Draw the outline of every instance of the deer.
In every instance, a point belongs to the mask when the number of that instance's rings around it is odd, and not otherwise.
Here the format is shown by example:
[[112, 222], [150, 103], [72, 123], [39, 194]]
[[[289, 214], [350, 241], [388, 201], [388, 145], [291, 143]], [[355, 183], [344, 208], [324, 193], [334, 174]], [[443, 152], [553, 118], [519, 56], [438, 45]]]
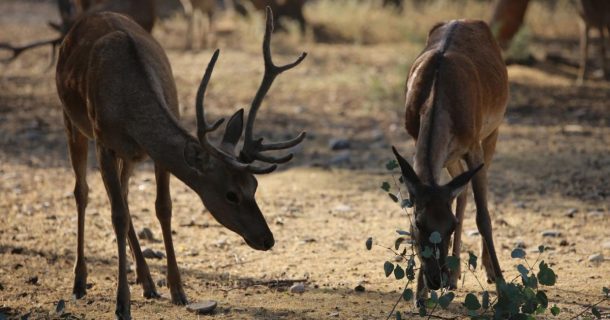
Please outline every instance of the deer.
[[[405, 126], [408, 133], [416, 141], [413, 167], [393, 146], [393, 152], [400, 167], [402, 176], [414, 207], [414, 220], [411, 224], [411, 231], [420, 263], [416, 296], [419, 303], [426, 297], [429, 291], [444, 288], [456, 289], [460, 273], [459, 269], [449, 271], [445, 264], [449, 250], [450, 238], [453, 233], [452, 255], [459, 258], [460, 253], [462, 225], [466, 206], [468, 183], [471, 182], [476, 206], [476, 223], [482, 237], [482, 260], [489, 283], [503, 279], [493, 240], [491, 219], [487, 205], [487, 177], [508, 98], [508, 84], [506, 67], [503, 61], [500, 48], [486, 23], [478, 20], [453, 20], [433, 27], [429, 33], [426, 46], [415, 60], [407, 78], [405, 94]], [[421, 255], [426, 246], [438, 250], [438, 258]], [[446, 168], [453, 180], [441, 185], [442, 168]], [[432, 243], [429, 236], [438, 231], [442, 240], [438, 245]], [[451, 208], [457, 197], [455, 215]], [[467, 171], [462, 164], [462, 160], [467, 164]]]
[[[258, 184], [255, 175], [272, 173], [281, 164], [292, 160], [293, 154], [274, 156], [266, 152], [293, 148], [304, 140], [306, 132], [286, 141], [263, 143], [263, 138], [253, 136], [257, 112], [277, 75], [298, 66], [307, 57], [305, 52], [292, 63], [279, 66], [273, 63], [270, 45], [273, 23], [271, 9], [266, 9], [267, 18], [263, 42], [264, 76], [250, 106], [244, 129], [244, 110], [240, 109], [233, 114], [227, 123], [220, 144], [211, 143], [209, 135], [220, 127], [225, 118], [210, 123], [205, 119], [204, 96], [219, 54], [218, 48], [214, 53], [205, 71], [196, 94], [196, 136], [189, 133], [179, 122], [179, 108], [175, 82], [167, 56], [158, 42], [134, 21], [122, 15], [110, 12], [95, 13], [78, 20], [65, 37], [60, 49], [56, 72], [56, 83], [63, 110], [70, 158], [75, 177], [74, 194], [78, 218], [77, 251], [75, 262], [73, 292], [76, 299], [86, 295], [87, 270], [84, 253], [85, 219], [89, 188], [86, 180], [88, 140], [94, 141], [100, 171], [110, 203], [112, 221], [118, 249], [118, 280], [115, 315], [119, 319], [130, 319], [130, 292], [127, 278], [126, 241], [128, 241], [135, 261], [137, 282], [141, 284], [144, 298], [155, 298], [159, 296], [140, 248], [131, 218], [128, 203], [128, 183], [136, 164], [149, 156], [153, 160], [156, 182], [155, 212], [161, 226], [167, 261], [167, 283], [173, 304], [183, 305], [188, 303], [183, 287], [173, 245], [171, 224], [172, 204], [170, 193], [170, 174], [176, 177], [196, 193], [213, 217], [223, 226], [241, 236], [252, 249], [266, 251], [274, 247], [274, 237], [255, 199]], [[243, 132], [244, 144], [238, 154], [236, 148]]]
[[606, 42], [605, 33], [610, 34], [610, 2], [602, 0], [578, 0], [576, 4], [578, 12], [581, 18], [580, 25], [580, 63], [577, 81], [578, 84], [582, 84], [585, 78], [588, 66], [588, 49], [591, 29], [598, 29], [600, 38], [599, 53], [604, 80], [610, 80], [610, 74], [607, 70], [606, 65]]
[[[268, 6], [271, 8], [274, 14], [274, 21], [276, 21], [276, 30], [286, 31], [286, 29], [281, 22], [281, 17], [286, 17], [298, 21], [301, 35], [305, 35], [307, 27], [307, 22], [304, 15], [303, 10], [306, 0], [249, 0], [256, 10], [263, 10]], [[236, 11], [247, 16], [247, 12], [242, 2], [246, 0], [234, 0]]]
[[38, 41], [22, 46], [14, 46], [7, 43], [0, 43], [0, 49], [12, 51], [12, 55], [3, 61], [9, 62], [15, 59], [25, 51], [42, 46], [52, 45], [51, 58], [52, 64], [55, 59], [55, 49], [63, 40], [65, 36], [75, 22], [79, 19], [87, 15], [98, 12], [110, 11], [123, 14], [130, 17], [149, 33], [151, 32], [154, 26], [156, 18], [156, 12], [153, 0], [59, 0], [57, 1], [61, 19], [61, 24], [49, 22], [49, 26], [60, 33], [58, 37], [47, 40]]

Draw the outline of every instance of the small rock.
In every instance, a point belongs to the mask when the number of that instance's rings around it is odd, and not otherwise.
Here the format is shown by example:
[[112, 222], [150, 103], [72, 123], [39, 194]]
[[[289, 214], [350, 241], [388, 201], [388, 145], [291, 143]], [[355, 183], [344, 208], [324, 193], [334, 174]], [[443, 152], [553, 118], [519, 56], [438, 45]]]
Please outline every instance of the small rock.
[[339, 312], [331, 312], [333, 313], [329, 313], [329, 317], [337, 317], [339, 316]]
[[361, 284], [358, 285], [353, 289], [357, 292], [363, 292], [365, 291], [365, 287]]
[[227, 246], [228, 245], [228, 241], [227, 238], [222, 238], [220, 239], [219, 239], [213, 243], [215, 247], [223, 248]]
[[37, 284], [38, 282], [38, 276], [34, 276], [27, 279], [26, 283], [31, 284]]
[[334, 211], [342, 213], [346, 213], [351, 211], [352, 210], [351, 206], [344, 204], [339, 204], [333, 208]]
[[297, 283], [293, 285], [289, 289], [291, 293], [297, 293], [301, 294], [305, 292], [305, 285], [302, 283]]
[[316, 242], [316, 239], [313, 237], [306, 237], [302, 239], [302, 243], [311, 243]]
[[588, 259], [589, 262], [600, 263], [604, 261], [604, 258], [602, 254], [601, 253], [597, 253], [589, 256]]
[[570, 217], [568, 218], [573, 218], [574, 216], [578, 211], [579, 210], [575, 208], [571, 208], [566, 211], [565, 216]]
[[396, 255], [393, 260], [395, 261], [393, 262], [402, 262], [404, 257], [400, 255]]
[[566, 240], [565, 239], [561, 240], [561, 241], [559, 245], [562, 246], [568, 246], [569, 244], [570, 243]]
[[162, 252], [153, 250], [149, 248], [146, 248], [146, 249], [142, 251], [142, 253], [145, 258], [152, 259], [161, 259], [165, 256], [164, 255]]
[[338, 139], [331, 139], [329, 142], [329, 148], [332, 150], [342, 150], [349, 149], [350, 147], [350, 141], [346, 139], [342, 139], [340, 138]]
[[154, 237], [152, 231], [148, 228], [144, 227], [139, 233], [138, 231], [138, 237], [139, 239], [153, 241], [154, 239]]
[[472, 237], [479, 236], [480, 234], [478, 230], [472, 229], [470, 230], [468, 230], [465, 232], [467, 236]]
[[541, 235], [544, 237], [560, 237], [562, 235], [560, 231], [556, 230], [546, 230], [541, 233]]
[[198, 314], [206, 314], [210, 313], [216, 308], [217, 304], [217, 302], [212, 300], [207, 300], [209, 301], [205, 301], [194, 303], [188, 304], [186, 307], [188, 311], [194, 312]]
[[163, 279], [159, 279], [156, 284], [157, 284], [158, 287], [163, 287], [167, 286], [167, 283], [165, 278], [161, 278]]

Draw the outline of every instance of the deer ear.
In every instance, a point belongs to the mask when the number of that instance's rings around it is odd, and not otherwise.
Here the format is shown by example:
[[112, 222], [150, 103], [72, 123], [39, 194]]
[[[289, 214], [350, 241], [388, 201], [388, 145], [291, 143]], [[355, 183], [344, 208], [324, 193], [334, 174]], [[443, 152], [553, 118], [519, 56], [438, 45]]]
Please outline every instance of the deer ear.
[[235, 153], [235, 148], [242, 134], [243, 130], [243, 119], [244, 109], [242, 108], [236, 112], [230, 119], [227, 123], [224, 135], [220, 147], [226, 152], [232, 155]]
[[417, 198], [422, 186], [421, 182], [411, 166], [406, 159], [403, 158], [398, 152], [394, 146], [392, 146], [392, 150], [396, 158], [401, 169], [402, 175], [409, 192], [409, 193]]
[[450, 198], [457, 197], [466, 187], [468, 183], [474, 176], [484, 165], [483, 163], [476, 168], [465, 172], [457, 176], [444, 186], [448, 193]]

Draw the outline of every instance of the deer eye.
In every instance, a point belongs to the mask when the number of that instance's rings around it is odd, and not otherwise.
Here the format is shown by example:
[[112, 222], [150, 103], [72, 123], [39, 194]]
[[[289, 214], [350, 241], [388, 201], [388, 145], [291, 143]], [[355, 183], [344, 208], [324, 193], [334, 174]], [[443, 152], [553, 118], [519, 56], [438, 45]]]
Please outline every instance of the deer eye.
[[239, 199], [236, 193], [230, 191], [226, 193], [226, 199], [230, 202], [234, 204], [239, 204]]

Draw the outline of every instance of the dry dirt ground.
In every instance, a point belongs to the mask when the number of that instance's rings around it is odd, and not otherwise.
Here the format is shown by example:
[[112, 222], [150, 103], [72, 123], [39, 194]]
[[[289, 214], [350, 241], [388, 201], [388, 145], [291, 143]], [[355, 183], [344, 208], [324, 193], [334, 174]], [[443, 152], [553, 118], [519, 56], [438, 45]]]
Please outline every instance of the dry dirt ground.
[[[438, 20], [462, 16], [486, 17], [488, 9], [476, 7], [471, 11], [449, 5], [405, 12], [398, 18], [372, 7], [370, 16], [399, 25], [404, 19], [412, 29], [402, 40], [365, 41], [343, 44], [321, 44], [293, 35], [278, 35], [273, 44], [277, 60], [287, 61], [304, 49], [311, 54], [302, 65], [279, 78], [259, 114], [258, 132], [275, 140], [305, 130], [310, 134], [292, 163], [273, 174], [259, 177], [258, 201], [275, 236], [277, 245], [269, 252], [253, 251], [241, 239], [215, 222], [192, 191], [174, 178], [171, 184], [174, 209], [174, 240], [187, 295], [192, 301], [214, 299], [220, 303], [214, 315], [198, 316], [168, 302], [168, 289], [160, 286], [161, 300], [146, 300], [130, 272], [133, 317], [139, 319], [385, 319], [404, 283], [384, 277], [382, 265], [394, 256], [379, 246], [367, 252], [363, 241], [371, 235], [379, 245], [393, 245], [394, 229], [408, 229], [406, 215], [380, 190], [381, 182], [393, 179], [383, 166], [391, 158], [390, 145], [395, 144], [407, 155], [412, 155], [413, 143], [403, 128], [402, 87], [410, 63], [422, 47], [425, 31]], [[610, 84], [591, 80], [581, 87], [574, 86], [576, 67], [542, 61], [532, 66], [509, 66], [511, 97], [490, 175], [490, 205], [501, 266], [510, 280], [516, 275], [516, 261], [510, 259], [510, 251], [520, 241], [530, 250], [542, 244], [552, 248], [543, 257], [559, 275], [557, 286], [548, 289], [549, 299], [563, 310], [560, 319], [568, 319], [601, 297], [601, 287], [610, 285], [610, 127]], [[107, 198], [92, 153], [89, 172], [90, 198], [86, 223], [86, 251], [90, 288], [85, 299], [71, 300], [72, 269], [76, 246], [76, 214], [72, 191], [74, 182], [67, 155], [61, 111], [47, 48], [29, 52], [10, 64], [0, 67], [0, 319], [29, 315], [30, 319], [55, 318], [55, 304], [64, 299], [66, 312], [75, 318], [109, 319], [113, 316], [116, 279], [116, 249]], [[260, 15], [247, 22], [237, 22], [233, 33], [218, 38], [222, 53], [208, 93], [210, 117], [228, 116], [237, 108], [248, 104], [261, 77], [262, 61], [259, 47], [262, 34]], [[184, 24], [178, 18], [158, 24], [153, 34], [166, 46], [177, 83], [185, 126], [194, 129], [194, 92], [212, 50], [183, 51]], [[528, 21], [528, 47], [539, 59], [549, 52], [577, 61], [577, 18], [568, 6], [551, 16], [536, 2]], [[0, 2], [0, 40], [21, 43], [54, 35], [45, 26], [47, 20], [58, 20], [54, 5], [43, 1], [4, 0]], [[136, 229], [149, 227], [158, 240], [162, 237], [154, 212], [154, 175], [150, 161], [143, 163], [131, 181], [130, 206]], [[441, 316], [458, 317], [465, 312], [459, 303], [467, 293], [481, 290], [470, 273], [457, 291], [456, 302]], [[155, 281], [164, 279], [165, 260], [147, 260]], [[280, 280], [303, 280], [307, 288], [303, 294], [291, 294]], [[352, 145], [347, 151], [330, 151], [329, 139], [347, 138]], [[480, 237], [464, 235], [464, 252], [480, 250]], [[476, 230], [472, 200], [466, 214], [465, 231]], [[163, 251], [162, 241], [141, 241], [143, 247]], [[551, 229], [562, 233], [556, 238], [543, 237], [540, 232]], [[602, 253], [607, 260], [592, 264], [587, 257]], [[307, 11], [313, 22], [322, 5], [318, 4]], [[413, 313], [412, 306], [404, 301], [397, 309]], [[361, 14], [354, 14], [354, 25], [365, 25]], [[384, 26], [376, 23], [369, 26], [382, 35]], [[607, 317], [610, 305], [606, 302], [599, 305]], [[354, 292], [355, 285], [362, 283], [367, 291]], [[484, 279], [484, 271], [476, 270], [479, 278]], [[329, 12], [320, 12], [319, 16], [328, 18]]]

